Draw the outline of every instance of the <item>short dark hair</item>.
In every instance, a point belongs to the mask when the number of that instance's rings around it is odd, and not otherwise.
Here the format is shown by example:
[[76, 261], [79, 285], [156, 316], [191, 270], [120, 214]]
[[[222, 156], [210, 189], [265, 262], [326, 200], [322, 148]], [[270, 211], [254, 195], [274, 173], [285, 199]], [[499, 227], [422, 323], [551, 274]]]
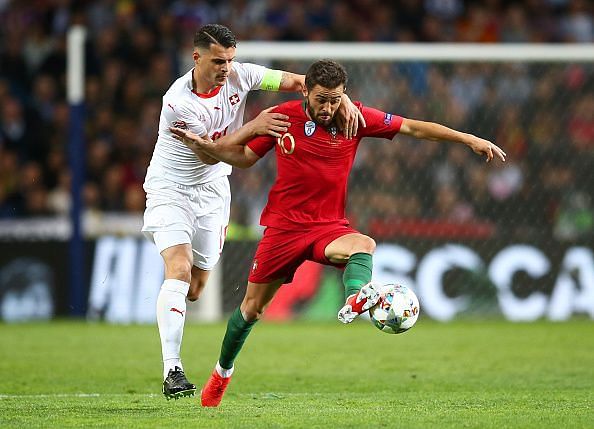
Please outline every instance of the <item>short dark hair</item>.
[[342, 84], [346, 87], [348, 79], [347, 73], [344, 67], [336, 61], [325, 59], [314, 62], [309, 68], [306, 74], [305, 80], [305, 84], [309, 92], [317, 85], [319, 85], [325, 88], [333, 89]]
[[209, 49], [211, 44], [217, 44], [222, 46], [225, 48], [236, 47], [236, 40], [234, 35], [228, 27], [218, 24], [207, 24], [200, 28], [196, 33], [194, 37], [194, 48], [200, 48]]

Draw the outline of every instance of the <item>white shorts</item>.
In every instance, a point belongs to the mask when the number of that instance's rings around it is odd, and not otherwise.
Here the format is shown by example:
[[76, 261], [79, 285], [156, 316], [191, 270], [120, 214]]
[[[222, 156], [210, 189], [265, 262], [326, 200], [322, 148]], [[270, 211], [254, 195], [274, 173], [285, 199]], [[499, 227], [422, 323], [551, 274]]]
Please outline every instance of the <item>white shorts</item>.
[[150, 179], [143, 185], [147, 195], [146, 206], [142, 231], [148, 238], [156, 244], [159, 252], [174, 245], [185, 244], [191, 244], [193, 255], [193, 265], [204, 270], [212, 270], [218, 261], [223, 248], [227, 228], [229, 221], [231, 196], [229, 182], [226, 175], [210, 182], [194, 186], [187, 186], [174, 183], [165, 179]]

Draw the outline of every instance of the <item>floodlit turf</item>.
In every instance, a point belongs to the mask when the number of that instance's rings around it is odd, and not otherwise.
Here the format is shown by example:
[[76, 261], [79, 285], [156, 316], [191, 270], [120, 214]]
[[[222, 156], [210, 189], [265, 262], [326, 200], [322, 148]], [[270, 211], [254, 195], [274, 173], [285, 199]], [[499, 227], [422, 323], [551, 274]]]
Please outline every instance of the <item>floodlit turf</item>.
[[[49, 324], [0, 325], [0, 427], [168, 427], [201, 428], [462, 428], [589, 428], [594, 427], [594, 322], [582, 320], [565, 323], [514, 324], [494, 321], [440, 324], [422, 320], [410, 332], [395, 336], [383, 334], [363, 320], [350, 326], [333, 323], [260, 324], [255, 327], [237, 363], [237, 372], [219, 409], [200, 409], [197, 397], [167, 402], [160, 394], [160, 349], [156, 326], [115, 326], [77, 322], [60, 322]], [[200, 385], [206, 380], [216, 360], [225, 325], [187, 325], [183, 354], [188, 379]]]

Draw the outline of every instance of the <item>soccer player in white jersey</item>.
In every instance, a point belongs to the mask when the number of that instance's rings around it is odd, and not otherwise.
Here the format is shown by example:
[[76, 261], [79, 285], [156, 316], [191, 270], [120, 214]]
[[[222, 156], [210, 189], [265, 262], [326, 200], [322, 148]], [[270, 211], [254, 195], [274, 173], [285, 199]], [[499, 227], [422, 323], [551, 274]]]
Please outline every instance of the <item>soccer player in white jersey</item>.
[[[181, 361], [180, 352], [186, 313], [186, 299], [196, 301], [222, 251], [230, 210], [230, 190], [227, 176], [231, 173], [231, 166], [201, 153], [196, 154], [173, 137], [168, 128], [175, 127], [188, 130], [200, 136], [224, 142], [229, 135], [242, 127], [246, 98], [249, 91], [259, 89], [300, 92], [304, 86], [304, 76], [251, 64], [234, 62], [236, 43], [233, 33], [223, 25], [209, 24], [202, 27], [195, 35], [193, 57], [195, 67], [174, 82], [164, 96], [160, 118], [158, 137], [144, 183], [147, 199], [142, 230], [156, 245], [165, 263], [165, 278], [157, 298], [157, 319], [162, 348], [163, 366], [163, 393], [167, 399], [194, 395], [196, 387], [186, 379]], [[271, 112], [267, 109], [243, 127], [242, 132], [247, 132], [254, 136], [266, 134], [278, 137], [288, 128], [287, 116]], [[340, 114], [346, 135], [356, 134], [358, 122], [364, 123], [358, 109], [346, 97], [345, 108]]]

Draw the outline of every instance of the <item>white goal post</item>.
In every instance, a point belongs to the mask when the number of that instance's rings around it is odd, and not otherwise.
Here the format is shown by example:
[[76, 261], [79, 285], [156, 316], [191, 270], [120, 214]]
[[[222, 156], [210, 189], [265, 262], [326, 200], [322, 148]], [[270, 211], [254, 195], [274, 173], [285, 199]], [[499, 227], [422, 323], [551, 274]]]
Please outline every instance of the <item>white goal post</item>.
[[479, 61], [490, 62], [507, 61], [511, 62], [516, 61], [526, 62], [533, 61], [556, 62], [569, 62], [573, 61], [588, 62], [594, 61], [594, 44], [464, 44], [442, 43], [435, 44], [407, 43], [344, 43], [322, 42], [261, 42], [248, 41], [238, 43], [237, 53], [239, 58], [287, 60], [303, 60], [325, 58], [331, 58], [337, 60], [348, 60], [371, 61], [377, 60], [396, 61], [420, 60], [433, 61]]
[[[378, 43], [356, 42], [276, 42], [242, 41], [237, 44], [237, 60], [242, 61], [304, 61], [328, 58], [340, 61], [348, 60], [365, 62], [386, 61], [402, 62], [411, 61], [468, 62], [547, 62], [551, 63], [594, 62], [594, 44], [491, 44], [417, 43]], [[179, 57], [183, 71], [193, 67], [191, 52], [186, 51]]]

